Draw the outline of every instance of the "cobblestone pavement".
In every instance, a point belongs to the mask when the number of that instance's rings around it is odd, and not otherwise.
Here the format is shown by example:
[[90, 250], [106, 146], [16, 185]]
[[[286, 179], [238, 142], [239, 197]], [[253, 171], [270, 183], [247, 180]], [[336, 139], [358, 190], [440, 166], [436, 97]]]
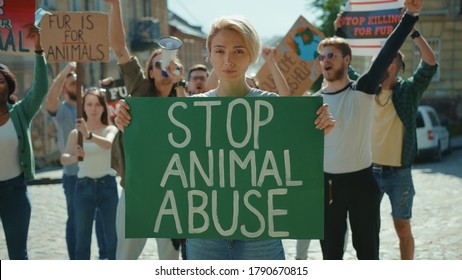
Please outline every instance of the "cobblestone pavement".
[[[438, 163], [428, 162], [421, 162], [414, 165], [413, 171], [416, 194], [414, 202], [412, 225], [416, 245], [415, 254], [415, 259], [446, 260], [462, 260], [462, 203], [458, 200], [462, 199], [462, 150], [458, 149]], [[32, 215], [28, 243], [30, 259], [61, 260], [68, 259], [65, 241], [66, 208], [63, 190], [60, 184], [29, 186], [29, 193], [32, 206]], [[385, 195], [381, 208], [382, 220], [380, 258], [392, 260], [399, 259], [399, 246], [391, 218], [389, 202]], [[149, 239], [140, 259], [158, 259], [155, 239]], [[295, 259], [295, 240], [283, 240], [287, 259]], [[318, 241], [312, 241], [309, 250], [308, 259], [322, 259]], [[8, 259], [2, 225], [0, 221], [0, 259]], [[350, 236], [344, 259], [356, 259]], [[47, 177], [60, 178], [61, 170], [38, 173], [38, 177]], [[92, 259], [97, 259], [97, 249], [96, 240], [93, 235], [92, 250]]]

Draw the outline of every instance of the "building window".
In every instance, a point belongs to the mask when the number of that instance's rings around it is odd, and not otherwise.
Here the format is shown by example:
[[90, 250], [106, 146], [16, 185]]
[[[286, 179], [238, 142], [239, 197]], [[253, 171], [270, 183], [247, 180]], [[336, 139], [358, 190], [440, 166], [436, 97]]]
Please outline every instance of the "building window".
[[104, 11], [105, 7], [104, 6], [104, 0], [85, 0], [85, 10], [88, 11]]
[[55, 0], [42, 0], [41, 3], [41, 7], [45, 10], [55, 10], [56, 8]]
[[[426, 40], [435, 53], [436, 59], [439, 64], [441, 64], [440, 61], [441, 40], [442, 39], [436, 38], [426, 38]], [[413, 58], [414, 70], [416, 69], [420, 61], [421, 57], [420, 52], [417, 46], [414, 43], [414, 56]], [[439, 82], [441, 77], [440, 76], [440, 71], [441, 67], [438, 67], [438, 69], [434, 76], [432, 80], [432, 82]]]
[[144, 2], [143, 13], [143, 17], [148, 17], [152, 16], [152, 1], [146, 1]]
[[82, 2], [80, 1], [72, 1], [70, 0], [70, 3], [71, 11], [81, 11], [83, 10], [82, 6]]
[[95, 11], [103, 11], [105, 10], [104, 1], [102, 0], [97, 0], [95, 4]]

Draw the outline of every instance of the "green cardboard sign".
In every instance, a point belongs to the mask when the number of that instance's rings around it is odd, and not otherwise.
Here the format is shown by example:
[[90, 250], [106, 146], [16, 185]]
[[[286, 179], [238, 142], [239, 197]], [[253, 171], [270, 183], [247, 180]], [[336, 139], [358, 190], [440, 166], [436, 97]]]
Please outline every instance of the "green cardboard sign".
[[180, 238], [247, 239], [301, 239], [306, 238], [323, 239], [323, 147], [324, 139], [323, 132], [315, 129], [316, 110], [322, 105], [322, 97], [291, 97], [287, 98], [133, 98], [127, 99], [131, 108], [132, 122], [124, 131], [126, 170], [126, 236], [130, 238], [153, 237]]

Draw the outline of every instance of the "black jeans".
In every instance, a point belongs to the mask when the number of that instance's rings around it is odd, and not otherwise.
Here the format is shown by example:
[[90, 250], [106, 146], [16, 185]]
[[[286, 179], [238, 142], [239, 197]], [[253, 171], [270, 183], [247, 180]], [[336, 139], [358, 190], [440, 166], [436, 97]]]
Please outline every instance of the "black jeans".
[[343, 258], [344, 243], [347, 223], [347, 213], [349, 219], [352, 235], [353, 246], [356, 250], [358, 259], [375, 260], [379, 259], [380, 204], [380, 191], [374, 178], [371, 167], [355, 172], [340, 174], [331, 174], [325, 173], [325, 211], [324, 240], [320, 240], [324, 259], [338, 260]]

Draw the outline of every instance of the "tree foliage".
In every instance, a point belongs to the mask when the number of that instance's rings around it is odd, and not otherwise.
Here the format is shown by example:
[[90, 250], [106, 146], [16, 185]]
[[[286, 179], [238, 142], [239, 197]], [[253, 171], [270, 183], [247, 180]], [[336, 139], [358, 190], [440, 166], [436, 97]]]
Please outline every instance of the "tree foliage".
[[321, 17], [319, 20], [320, 23], [318, 27], [323, 32], [325, 36], [329, 37], [334, 35], [335, 29], [334, 31], [333, 23], [341, 9], [344, 4], [347, 3], [347, 0], [307, 0], [307, 9], [319, 12], [321, 12]]

